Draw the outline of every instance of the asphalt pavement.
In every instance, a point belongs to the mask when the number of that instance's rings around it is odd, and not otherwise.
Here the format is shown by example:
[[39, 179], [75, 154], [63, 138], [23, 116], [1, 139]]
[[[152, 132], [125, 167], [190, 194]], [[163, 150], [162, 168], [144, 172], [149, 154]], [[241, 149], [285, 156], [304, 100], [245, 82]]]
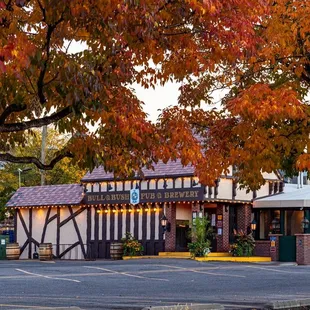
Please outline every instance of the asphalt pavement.
[[255, 309], [270, 301], [308, 298], [310, 294], [310, 266], [298, 266], [290, 264], [271, 264], [206, 263], [189, 260], [175, 259], [140, 259], [142, 260], [118, 261], [99, 260], [95, 261], [59, 261], [51, 262], [29, 261], [0, 261], [0, 309], [37, 309], [41, 307], [48, 309], [55, 307], [78, 307], [82, 309], [130, 309], [135, 310], [150, 306], [198, 303], [216, 303], [223, 304], [226, 309]]

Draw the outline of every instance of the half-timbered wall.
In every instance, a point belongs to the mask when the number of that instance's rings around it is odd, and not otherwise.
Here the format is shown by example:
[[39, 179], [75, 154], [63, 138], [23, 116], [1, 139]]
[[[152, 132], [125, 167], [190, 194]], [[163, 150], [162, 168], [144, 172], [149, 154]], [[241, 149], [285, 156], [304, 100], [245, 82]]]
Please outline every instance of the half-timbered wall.
[[[253, 191], [248, 192], [246, 188], [241, 188], [240, 184], [235, 181], [232, 176], [223, 177], [216, 181], [214, 186], [208, 186], [204, 187], [204, 194], [203, 201], [220, 201], [250, 202], [255, 198], [264, 197], [280, 191], [280, 184], [281, 182], [275, 174], [265, 174], [263, 175], [268, 178], [266, 182], [258, 191], [252, 192]], [[117, 182], [111, 181], [89, 183], [85, 183], [85, 187], [87, 191], [87, 194], [96, 193], [108, 193], [112, 195], [118, 192], [123, 193], [124, 191], [128, 191], [133, 188], [139, 187], [141, 191], [146, 190], [161, 190], [164, 188], [168, 190], [171, 189], [191, 189], [193, 190], [201, 188], [201, 184], [199, 183], [198, 178], [192, 177], [179, 177], [172, 179], [158, 179]]]
[[76, 206], [33, 208], [23, 208], [17, 209], [16, 218], [17, 231], [16, 238], [21, 248], [21, 259], [33, 258], [33, 253], [38, 252], [38, 247], [40, 243], [53, 243], [53, 254], [56, 258], [67, 259], [81, 259], [110, 258], [110, 246], [111, 242], [120, 242], [127, 232], [131, 232], [133, 236], [141, 242], [145, 250], [145, 254], [152, 255], [156, 255], [160, 251], [164, 251], [164, 246], [163, 233], [160, 224], [160, 219], [162, 215], [162, 209], [154, 205], [147, 209], [143, 207], [138, 211], [139, 206], [131, 211], [128, 209], [103, 211], [96, 207]]

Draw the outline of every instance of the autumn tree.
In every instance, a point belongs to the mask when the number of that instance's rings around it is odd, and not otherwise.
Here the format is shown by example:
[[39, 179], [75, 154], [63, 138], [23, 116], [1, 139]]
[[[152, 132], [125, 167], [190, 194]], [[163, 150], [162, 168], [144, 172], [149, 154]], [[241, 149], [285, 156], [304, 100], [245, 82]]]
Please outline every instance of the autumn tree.
[[[309, 51], [309, 16], [310, 5], [306, 0], [280, 1], [258, 0], [127, 0], [123, 1], [91, 0], [6, 0], [0, 2], [0, 84], [0, 160], [26, 164], [33, 163], [40, 169], [52, 169], [59, 160], [69, 156], [81, 167], [91, 168], [99, 164], [121, 175], [128, 175], [144, 166], [151, 168], [153, 161], [181, 158], [183, 164], [195, 164], [197, 174], [205, 184], [211, 184], [232, 166], [236, 167], [236, 178], [255, 189], [264, 182], [261, 172], [284, 168], [293, 173], [298, 169], [309, 169], [309, 155], [304, 151], [309, 144], [308, 107], [306, 100], [310, 80]], [[164, 110], [156, 125], [147, 121], [142, 106], [131, 87], [135, 82], [145, 88], [165, 83], [171, 79], [182, 83], [178, 106]], [[71, 135], [68, 143], [56, 152], [50, 162], [42, 163], [37, 155], [27, 156], [13, 154], [15, 147], [25, 145], [29, 132], [45, 125], [53, 125], [57, 131]], [[200, 108], [201, 103], [211, 103], [213, 91], [224, 88], [228, 91], [219, 110], [206, 111]], [[70, 42], [80, 42], [86, 49], [78, 53], [69, 53]], [[90, 125], [96, 126], [93, 132], [88, 129]]]
[[[5, 211], [4, 206], [12, 194], [17, 190], [19, 186], [37, 186], [41, 184], [40, 180], [41, 176], [40, 171], [35, 165], [10, 163], [8, 162], [3, 165], [0, 170], [0, 220], [2, 219]], [[54, 184], [62, 184], [79, 183], [82, 177], [85, 175], [86, 171], [77, 166], [72, 163], [72, 159], [68, 158], [64, 158], [63, 160], [57, 163], [52, 170], [46, 171], [45, 178], [45, 182], [47, 185]], [[17, 147], [12, 152], [15, 157], [33, 157], [40, 158], [41, 132], [35, 129], [32, 133], [26, 136], [26, 145]], [[57, 131], [49, 129], [46, 141], [46, 158], [49, 162], [54, 157], [54, 153], [59, 149], [60, 149], [68, 142], [68, 137], [58, 134]], [[19, 175], [21, 183], [19, 183]]]
[[[268, 22], [269, 10], [268, 0], [155, 0], [108, 0], [0, 0], [0, 82], [1, 86], [0, 101], [0, 160], [24, 164], [32, 163], [41, 169], [52, 169], [59, 160], [69, 156], [83, 168], [101, 164], [108, 170], [112, 170], [121, 175], [127, 175], [143, 166], [151, 167], [151, 163], [161, 158], [165, 159], [180, 157], [184, 164], [196, 164], [201, 177], [202, 159], [212, 155], [212, 159], [208, 164], [209, 177], [203, 179], [207, 182], [212, 181], [233, 161], [227, 154], [230, 145], [220, 141], [221, 145], [207, 137], [208, 149], [202, 148], [193, 134], [193, 128], [210, 128], [209, 133], [213, 133], [213, 124], [223, 121], [224, 130], [217, 131], [224, 136], [236, 122], [236, 117], [227, 118], [215, 113], [209, 115], [197, 109], [201, 101], [210, 102], [212, 90], [225, 85], [230, 87], [237, 82], [236, 74], [245, 71], [240, 67], [252, 54], [254, 64], [258, 45], [263, 39], [257, 34], [264, 16]], [[134, 82], [144, 87], [154, 87], [157, 83], [165, 84], [169, 79], [183, 83], [179, 109], [164, 112], [156, 126], [147, 121], [140, 102], [131, 87]], [[26, 145], [28, 132], [45, 125], [53, 125], [56, 130], [71, 135], [68, 143], [56, 152], [50, 162], [42, 163], [36, 153], [30, 156], [18, 155], [12, 152], [16, 147]], [[87, 47], [80, 53], [68, 53], [71, 42], [78, 42]], [[88, 125], [95, 125], [95, 130], [90, 133]]]
[[[168, 109], [161, 115], [162, 129], [166, 132], [183, 132], [184, 123], [199, 134], [204, 147], [200, 152], [190, 145], [180, 147], [179, 141], [172, 139], [172, 145], [165, 145], [167, 157], [180, 155], [196, 163], [197, 173], [204, 182], [210, 184], [221, 174], [227, 172], [231, 166], [237, 167], [235, 177], [241, 182], [256, 190], [264, 181], [262, 171], [271, 172], [281, 168], [289, 174], [296, 174], [298, 170], [306, 170], [310, 169], [309, 140], [310, 131], [308, 94], [310, 83], [310, 25], [308, 17], [310, 12], [310, 2], [305, 0], [281, 1], [266, 1], [262, 10], [253, 9], [258, 19], [246, 31], [239, 25], [243, 31], [240, 35], [239, 48], [235, 52], [226, 54], [216, 53], [219, 57], [214, 64], [217, 70], [207, 70], [197, 75], [190, 76], [187, 83], [182, 86], [179, 101], [185, 109], [175, 108]], [[221, 109], [208, 111], [199, 108], [200, 103], [210, 101], [212, 86], [228, 91], [222, 102]], [[226, 4], [216, 3], [214, 10], [219, 13], [225, 11]], [[209, 52], [204, 43], [201, 46], [201, 57], [208, 58]], [[235, 1], [235, 8], [242, 17], [239, 2]], [[227, 29], [228, 35], [236, 28], [232, 23]], [[227, 37], [226, 43], [234, 46], [235, 40]], [[221, 42], [219, 48], [224, 51], [226, 45]], [[247, 46], [240, 38], [246, 38]]]

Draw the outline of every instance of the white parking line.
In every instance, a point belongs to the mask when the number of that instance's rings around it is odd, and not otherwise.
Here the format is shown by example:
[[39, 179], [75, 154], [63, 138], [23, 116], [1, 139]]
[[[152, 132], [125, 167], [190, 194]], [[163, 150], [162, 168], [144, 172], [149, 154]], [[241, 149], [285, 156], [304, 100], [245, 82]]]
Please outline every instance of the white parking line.
[[[57, 306], [56, 308], [54, 307], [38, 306], [18, 305], [20, 304], [11, 305], [13, 304], [0, 304], [0, 307], [11, 307], [15, 309], [19, 308], [36, 309], [57, 309]], [[58, 309], [70, 309], [74, 310], [75, 309], [71, 307], [62, 307]], [[79, 308], [74, 308], [76, 309], [78, 309]]]
[[137, 278], [144, 279], [146, 279], [158, 281], [164, 281], [169, 282], [169, 280], [168, 279], [156, 278], [143, 277], [143, 276], [134, 275], [124, 272], [119, 272], [112, 270], [100, 267], [87, 266], [83, 266], [86, 268], [95, 269], [104, 271], [108, 271], [112, 274], [124, 275], [125, 276]]
[[[8, 304], [0, 304], [0, 307], [11, 307], [17, 309], [15, 308], [20, 308], [35, 309], [41, 309], [43, 308], [40, 306], [32, 306], [22, 305], [16, 304], [14, 305], [10, 304], [12, 305]], [[45, 307], [43, 309], [54, 309], [56, 308]]]
[[218, 273], [213, 273], [211, 272], [198, 270], [190, 268], [186, 268], [174, 266], [166, 265], [161, 265], [163, 266], [177, 269], [181, 271], [191, 272], [195, 273], [206, 274], [217, 276], [233, 277], [242, 278], [246, 278], [246, 276], [240, 275], [234, 275]]
[[60, 280], [74, 282], [79, 283], [82, 281], [76, 280], [65, 278], [58, 278], [50, 276], [43, 275], [29, 272], [21, 269], [15, 269], [15, 270], [26, 274], [35, 276], [49, 279], [56, 280]]
[[282, 270], [266, 267], [263, 267], [253, 266], [248, 265], [244, 267], [258, 269], [262, 270], [273, 271], [281, 273], [296, 274], [310, 274], [308, 273], [303, 272], [305, 271], [301, 272], [298, 272]]

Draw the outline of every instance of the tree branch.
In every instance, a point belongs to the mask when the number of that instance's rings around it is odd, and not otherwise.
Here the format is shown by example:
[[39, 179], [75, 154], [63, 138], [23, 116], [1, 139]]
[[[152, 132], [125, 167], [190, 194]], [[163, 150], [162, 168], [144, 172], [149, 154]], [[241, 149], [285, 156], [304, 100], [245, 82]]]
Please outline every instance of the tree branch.
[[64, 20], [63, 15], [63, 13], [61, 16], [56, 22], [52, 24], [48, 24], [47, 22], [46, 9], [44, 8], [39, 0], [37, 0], [37, 1], [42, 12], [43, 17], [43, 21], [47, 24], [46, 43], [44, 47], [46, 51], [46, 58], [44, 62], [38, 78], [37, 84], [38, 94], [39, 100], [41, 104], [45, 104], [46, 100], [43, 89], [45, 85], [44, 82], [45, 75], [47, 70], [47, 66], [50, 56], [50, 48], [52, 35], [58, 24], [59, 24]]
[[27, 105], [22, 103], [20, 104], [12, 104], [7, 107], [0, 116], [0, 125], [3, 125], [5, 121], [9, 115], [15, 112], [20, 112], [26, 110], [27, 106]]
[[0, 161], [10, 162], [15, 163], [29, 164], [31, 163], [35, 165], [41, 170], [52, 170], [56, 164], [60, 161], [65, 158], [73, 158], [73, 154], [68, 151], [63, 153], [62, 153], [57, 156], [48, 164], [43, 164], [40, 160], [35, 157], [26, 156], [24, 157], [18, 157], [14, 156], [9, 153], [6, 153], [0, 154]]
[[73, 109], [72, 106], [68, 106], [62, 110], [53, 114], [52, 115], [41, 118], [23, 122], [17, 123], [12, 123], [4, 124], [0, 125], [0, 133], [11, 132], [17, 132], [26, 130], [32, 128], [36, 128], [56, 122], [67, 116], [72, 113]]

